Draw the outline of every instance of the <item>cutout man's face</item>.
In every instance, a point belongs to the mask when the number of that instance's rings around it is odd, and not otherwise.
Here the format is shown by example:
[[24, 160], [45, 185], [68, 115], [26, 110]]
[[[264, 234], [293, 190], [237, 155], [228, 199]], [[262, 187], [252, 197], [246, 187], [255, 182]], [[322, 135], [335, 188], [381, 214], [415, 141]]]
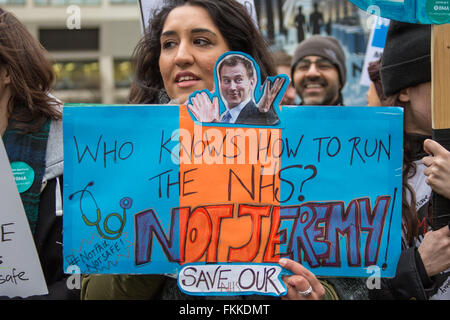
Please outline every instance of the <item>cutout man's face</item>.
[[252, 93], [254, 82], [254, 78], [249, 78], [248, 73], [245, 67], [241, 62], [234, 66], [223, 65], [220, 75], [220, 91], [223, 97], [226, 102], [229, 109], [231, 109], [235, 107], [250, 97]]

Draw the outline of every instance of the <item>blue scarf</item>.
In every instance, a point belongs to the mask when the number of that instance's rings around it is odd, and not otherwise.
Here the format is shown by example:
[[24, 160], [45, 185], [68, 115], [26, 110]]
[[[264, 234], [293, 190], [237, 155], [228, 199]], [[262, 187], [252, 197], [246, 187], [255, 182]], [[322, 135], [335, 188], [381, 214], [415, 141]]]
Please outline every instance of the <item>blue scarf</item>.
[[43, 176], [45, 171], [46, 150], [50, 126], [50, 120], [48, 120], [38, 132], [23, 134], [16, 129], [12, 129], [14, 123], [10, 123], [2, 138], [11, 164], [15, 162], [24, 162], [30, 167], [34, 173], [34, 180], [29, 188], [20, 193], [21, 198], [26, 214], [32, 232], [34, 235], [38, 219], [40, 196]]

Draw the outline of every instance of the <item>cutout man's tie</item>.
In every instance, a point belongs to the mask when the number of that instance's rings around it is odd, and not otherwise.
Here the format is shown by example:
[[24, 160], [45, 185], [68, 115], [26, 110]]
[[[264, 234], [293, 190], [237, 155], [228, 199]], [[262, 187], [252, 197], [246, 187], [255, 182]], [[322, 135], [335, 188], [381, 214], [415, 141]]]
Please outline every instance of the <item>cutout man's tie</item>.
[[229, 111], [227, 111], [227, 112], [222, 119], [221, 123], [222, 122], [223, 123], [230, 123], [231, 117], [231, 115]]

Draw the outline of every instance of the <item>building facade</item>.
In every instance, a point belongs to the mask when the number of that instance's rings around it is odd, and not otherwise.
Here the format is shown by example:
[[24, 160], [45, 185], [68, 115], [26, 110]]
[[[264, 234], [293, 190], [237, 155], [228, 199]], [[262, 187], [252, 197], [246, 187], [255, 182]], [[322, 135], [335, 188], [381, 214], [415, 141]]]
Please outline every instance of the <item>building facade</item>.
[[131, 66], [130, 59], [133, 51], [142, 34], [139, 4], [137, 0], [0, 0], [1, 7], [15, 14], [50, 53], [57, 79], [54, 95], [65, 102], [105, 103], [109, 104], [126, 102], [128, 96], [131, 79]]

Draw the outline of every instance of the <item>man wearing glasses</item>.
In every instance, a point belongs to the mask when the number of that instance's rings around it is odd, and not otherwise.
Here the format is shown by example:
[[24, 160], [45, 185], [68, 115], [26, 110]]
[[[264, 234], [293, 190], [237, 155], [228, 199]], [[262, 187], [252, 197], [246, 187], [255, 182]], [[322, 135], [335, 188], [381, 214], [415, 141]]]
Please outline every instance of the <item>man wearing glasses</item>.
[[296, 49], [293, 58], [291, 68], [291, 77], [297, 93], [302, 100], [302, 105], [318, 105], [339, 106], [343, 106], [343, 98], [341, 92], [346, 82], [346, 75], [345, 54], [339, 42], [333, 37], [315, 35], [301, 42]]

